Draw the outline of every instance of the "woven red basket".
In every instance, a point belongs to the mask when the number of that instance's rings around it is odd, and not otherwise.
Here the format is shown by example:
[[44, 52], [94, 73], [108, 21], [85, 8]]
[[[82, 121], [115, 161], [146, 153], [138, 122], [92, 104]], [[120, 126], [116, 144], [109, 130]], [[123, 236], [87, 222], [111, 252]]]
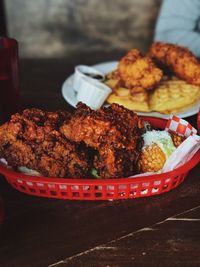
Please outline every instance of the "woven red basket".
[[[31, 176], [20, 173], [9, 169], [4, 165], [0, 163], [0, 171], [6, 178], [9, 184], [16, 189], [27, 194], [43, 197], [63, 199], [74, 200], [99, 200], [122, 199], [145, 197], [163, 193], [171, 190], [183, 182], [189, 171], [200, 162], [200, 149], [190, 161], [175, 170], [161, 174], [154, 174], [150, 176], [142, 176], [135, 178], [97, 179], [81, 179], [59, 178], [51, 178]], [[153, 127], [157, 128], [164, 129], [167, 121], [163, 119], [149, 117], [145, 117], [146, 121], [150, 122]]]

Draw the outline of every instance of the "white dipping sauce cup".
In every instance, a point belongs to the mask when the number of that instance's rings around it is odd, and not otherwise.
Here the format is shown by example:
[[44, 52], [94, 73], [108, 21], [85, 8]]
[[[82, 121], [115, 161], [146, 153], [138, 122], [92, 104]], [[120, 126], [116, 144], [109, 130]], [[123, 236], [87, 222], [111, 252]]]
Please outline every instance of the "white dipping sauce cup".
[[97, 80], [93, 79], [89, 77], [83, 77], [81, 80], [79, 89], [77, 93], [77, 100], [82, 102], [89, 106], [90, 108], [95, 110], [101, 107], [102, 105], [105, 101], [108, 96], [112, 91], [108, 86], [102, 83]]
[[77, 93], [78, 91], [80, 86], [81, 80], [84, 77], [90, 77], [97, 80], [102, 81], [105, 79], [105, 75], [98, 71], [94, 68], [89, 66], [83, 65], [77, 65], [75, 68], [75, 70], [73, 80], [73, 88]]

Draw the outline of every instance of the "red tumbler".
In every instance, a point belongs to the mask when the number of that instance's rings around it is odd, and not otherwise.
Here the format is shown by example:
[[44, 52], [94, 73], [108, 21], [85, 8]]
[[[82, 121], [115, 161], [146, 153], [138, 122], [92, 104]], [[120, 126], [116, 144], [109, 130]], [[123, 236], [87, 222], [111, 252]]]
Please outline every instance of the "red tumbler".
[[9, 119], [11, 115], [15, 113], [19, 110], [20, 92], [19, 70], [18, 59], [18, 44], [16, 40], [9, 38], [2, 38], [1, 36], [0, 41], [0, 123], [2, 123]]
[[3, 200], [0, 196], [0, 224], [3, 222], [4, 218], [4, 205]]

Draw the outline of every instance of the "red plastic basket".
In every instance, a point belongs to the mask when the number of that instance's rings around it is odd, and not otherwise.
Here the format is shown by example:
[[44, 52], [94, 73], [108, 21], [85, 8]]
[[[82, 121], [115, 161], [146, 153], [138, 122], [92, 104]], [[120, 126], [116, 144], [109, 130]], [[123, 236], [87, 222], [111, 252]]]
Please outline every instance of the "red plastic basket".
[[[161, 174], [154, 174], [150, 176], [142, 176], [135, 178], [95, 179], [87, 179], [53, 178], [30, 176], [9, 169], [4, 165], [0, 163], [0, 171], [6, 178], [9, 184], [16, 189], [24, 193], [36, 196], [72, 200], [107, 200], [135, 198], [150, 196], [167, 192], [177, 187], [181, 183], [182, 183], [190, 170], [200, 162], [200, 149], [193, 157], [192, 159], [182, 166], [172, 171]], [[163, 119], [150, 117], [145, 117], [146, 121], [150, 122], [153, 127], [163, 129], [165, 126], [167, 121]]]

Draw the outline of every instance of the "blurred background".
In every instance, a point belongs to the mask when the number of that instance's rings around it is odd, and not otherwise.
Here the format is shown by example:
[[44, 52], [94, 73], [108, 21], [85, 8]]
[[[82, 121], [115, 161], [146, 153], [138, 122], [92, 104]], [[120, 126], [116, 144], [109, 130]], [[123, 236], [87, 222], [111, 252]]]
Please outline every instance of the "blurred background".
[[[20, 57], [27, 58], [44, 58], [75, 57], [84, 55], [89, 56], [90, 52], [95, 53], [99, 53], [100, 55], [112, 53], [116, 58], [133, 47], [139, 48], [144, 52], [147, 50], [152, 40], [155, 22], [162, 0], [70, 0], [1, 0], [1, 10], [3, 7], [4, 13], [1, 12], [1, 32], [3, 32], [4, 21], [6, 25], [7, 35], [18, 40], [19, 44]], [[101, 61], [105, 61], [102, 57]]]

